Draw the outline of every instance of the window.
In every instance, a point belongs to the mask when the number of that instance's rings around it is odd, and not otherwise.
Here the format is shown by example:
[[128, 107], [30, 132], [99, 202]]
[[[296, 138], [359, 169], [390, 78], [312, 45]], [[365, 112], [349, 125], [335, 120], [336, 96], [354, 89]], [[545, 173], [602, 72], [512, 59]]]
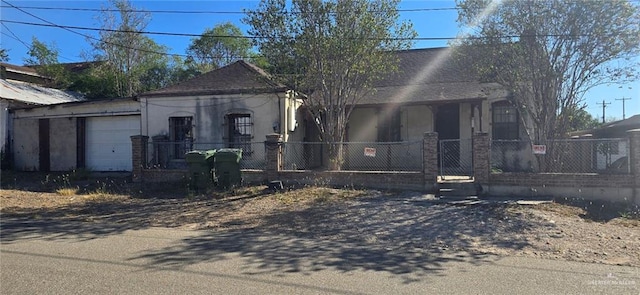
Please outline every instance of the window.
[[192, 117], [169, 117], [170, 137], [171, 146], [170, 151], [172, 159], [184, 159], [186, 153], [192, 149], [193, 137], [193, 127], [192, 123], [193, 119]]
[[397, 142], [401, 141], [401, 111], [397, 108], [393, 108], [395, 109], [381, 110], [378, 113], [378, 142]]
[[492, 108], [492, 135], [493, 139], [504, 140], [512, 140], [519, 139], [519, 129], [518, 114], [516, 108], [507, 102], [500, 102], [494, 104]]
[[232, 148], [241, 148], [243, 151], [243, 156], [247, 156], [251, 154], [251, 142], [253, 131], [253, 123], [252, 118], [250, 114], [228, 114], [227, 117], [229, 130], [228, 131], [228, 146]]

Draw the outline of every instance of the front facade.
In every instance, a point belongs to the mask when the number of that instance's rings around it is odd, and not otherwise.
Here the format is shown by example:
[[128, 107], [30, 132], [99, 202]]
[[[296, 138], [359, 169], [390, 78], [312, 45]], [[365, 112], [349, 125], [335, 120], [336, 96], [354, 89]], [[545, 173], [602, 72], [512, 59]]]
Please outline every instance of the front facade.
[[148, 155], [151, 164], [164, 168], [173, 168], [185, 165], [184, 160], [185, 152], [192, 149], [200, 150], [226, 148], [242, 148], [244, 161], [264, 161], [264, 141], [267, 134], [278, 133], [283, 135], [285, 141], [302, 141], [304, 130], [299, 124], [301, 116], [300, 107], [303, 101], [295, 92], [272, 80], [262, 69], [243, 61], [239, 61], [179, 84], [140, 95], [141, 115], [142, 125], [141, 134], [149, 137], [152, 149]]
[[398, 71], [375, 85], [375, 91], [370, 95], [362, 99], [355, 107], [348, 125], [348, 140], [359, 142], [410, 142], [422, 140], [424, 132], [437, 132], [440, 140], [439, 166], [450, 173], [459, 174], [472, 173], [472, 137], [474, 133], [488, 133], [492, 139], [515, 140], [521, 138], [523, 130], [515, 108], [507, 102], [508, 93], [495, 83], [480, 83], [470, 71], [456, 61], [450, 48], [401, 50], [397, 54], [399, 60]]

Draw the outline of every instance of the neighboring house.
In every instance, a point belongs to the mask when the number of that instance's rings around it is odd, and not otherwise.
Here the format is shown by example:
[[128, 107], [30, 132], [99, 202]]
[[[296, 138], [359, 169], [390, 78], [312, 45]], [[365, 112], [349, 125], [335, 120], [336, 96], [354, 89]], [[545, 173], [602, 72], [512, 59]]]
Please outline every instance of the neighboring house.
[[148, 136], [155, 145], [150, 157], [156, 160], [156, 166], [182, 166], [185, 151], [191, 149], [215, 149], [224, 147], [243, 148], [243, 159], [247, 161], [264, 161], [264, 142], [267, 134], [280, 133], [285, 141], [303, 141], [304, 129], [297, 126], [301, 116], [298, 109], [302, 104], [302, 99], [291, 89], [275, 81], [263, 70], [245, 61], [238, 61], [231, 64], [169, 87], [145, 93], [139, 95], [141, 108], [142, 134]]
[[40, 76], [35, 70], [27, 67], [23, 67], [2, 63], [1, 65], [0, 94], [0, 150], [7, 154], [12, 154], [10, 142], [15, 134], [12, 132], [13, 128], [13, 121], [11, 118], [11, 110], [19, 108], [23, 108], [31, 106], [48, 105], [60, 103], [80, 101], [84, 100], [83, 96], [79, 94], [46, 87], [39, 85], [48, 81], [45, 77]]
[[[494, 139], [514, 140], [520, 138], [523, 131], [516, 109], [507, 102], [507, 93], [496, 83], [480, 83], [470, 70], [456, 61], [451, 48], [433, 48], [431, 49], [415, 49], [396, 52], [399, 59], [398, 70], [387, 78], [375, 84], [375, 92], [358, 102], [349, 120], [347, 136], [349, 142], [382, 142], [421, 141], [425, 132], [437, 132], [440, 140], [444, 140], [441, 145], [444, 156], [441, 162], [443, 168], [451, 167], [456, 173], [464, 173], [471, 170], [472, 133], [487, 132]], [[399, 161], [409, 164], [417, 161], [408, 161], [398, 157]]]
[[610, 122], [596, 128], [585, 130], [576, 131], [569, 134], [575, 139], [583, 139], [592, 142], [590, 149], [587, 152], [586, 158], [592, 158], [593, 165], [596, 170], [608, 170], [612, 172], [620, 172], [624, 173], [629, 172], [628, 161], [629, 150], [628, 131], [636, 129], [640, 129], [640, 113], [627, 119]]
[[33, 67], [21, 66], [5, 63], [0, 63], [0, 75], [1, 79], [9, 81], [16, 81], [34, 84], [39, 85], [44, 85], [51, 82], [51, 79], [43, 76], [37, 73], [37, 71]]

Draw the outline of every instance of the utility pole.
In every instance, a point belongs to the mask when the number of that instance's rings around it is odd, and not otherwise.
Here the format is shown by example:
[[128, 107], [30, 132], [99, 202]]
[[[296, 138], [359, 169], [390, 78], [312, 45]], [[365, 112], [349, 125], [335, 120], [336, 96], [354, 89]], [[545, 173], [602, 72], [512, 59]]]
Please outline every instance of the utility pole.
[[614, 99], [617, 100], [621, 100], [623, 105], [623, 118], [622, 118], [623, 120], [626, 119], [625, 114], [625, 102], [626, 100], [630, 100], [632, 98], [626, 98], [624, 97], [620, 99]]
[[607, 105], [612, 104], [610, 103], [606, 103], [603, 99], [602, 103], [597, 103], [598, 105], [602, 105], [602, 122], [604, 125], [605, 121], [605, 110]]

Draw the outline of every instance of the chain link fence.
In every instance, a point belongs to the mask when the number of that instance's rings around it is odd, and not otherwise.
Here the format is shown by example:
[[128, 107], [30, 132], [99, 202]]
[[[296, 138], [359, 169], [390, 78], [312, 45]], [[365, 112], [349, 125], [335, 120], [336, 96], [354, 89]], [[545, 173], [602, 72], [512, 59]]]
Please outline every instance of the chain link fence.
[[560, 139], [548, 140], [540, 144], [533, 144], [529, 141], [492, 140], [491, 145], [491, 162], [492, 172], [534, 172], [557, 173], [589, 173], [612, 174], [630, 174], [629, 151], [630, 144], [628, 139], [612, 138], [614, 139]]
[[472, 160], [473, 154], [472, 139], [451, 139], [449, 140], [440, 140], [438, 148], [439, 152], [438, 163], [440, 174], [443, 178], [447, 175], [464, 176], [473, 176], [473, 164]]
[[[147, 167], [151, 168], [168, 169], [188, 169], [185, 159], [185, 153], [196, 150], [207, 150], [229, 148], [229, 144], [224, 142], [207, 143], [188, 141], [175, 142], [165, 141], [158, 141], [154, 142], [150, 142], [147, 147]], [[264, 142], [246, 142], [230, 148], [239, 148], [243, 150], [242, 157], [240, 163], [241, 169], [251, 169], [264, 170], [266, 167], [266, 161], [265, 146]]]
[[322, 165], [330, 162], [329, 149], [331, 147], [336, 149], [339, 159], [337, 162], [340, 170], [361, 171], [422, 171], [423, 167], [423, 145], [422, 141], [416, 141], [412, 142], [345, 142], [341, 143], [303, 142], [286, 142], [283, 149], [284, 167], [285, 170], [308, 170], [320, 168], [328, 165]]

